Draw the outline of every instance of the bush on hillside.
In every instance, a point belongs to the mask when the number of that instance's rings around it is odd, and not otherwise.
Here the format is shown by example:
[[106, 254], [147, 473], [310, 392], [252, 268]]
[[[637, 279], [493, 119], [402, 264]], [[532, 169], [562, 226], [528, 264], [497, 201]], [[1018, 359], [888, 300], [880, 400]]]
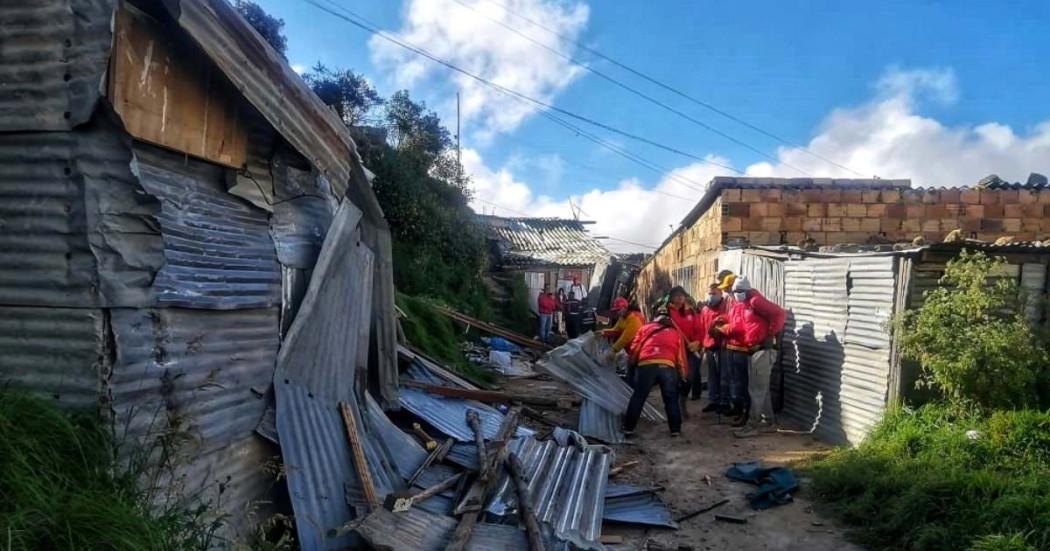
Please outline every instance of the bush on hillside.
[[1050, 549], [1050, 413], [1029, 410], [997, 412], [989, 416], [974, 409], [930, 404], [917, 411], [892, 410], [861, 446], [855, 449], [841, 449], [802, 467], [812, 479], [812, 489], [842, 520], [856, 527], [855, 537], [875, 549], [953, 550], [1028, 549]]
[[906, 312], [895, 326], [903, 356], [919, 362], [922, 367], [920, 383], [933, 387], [951, 401], [972, 403], [989, 408], [1016, 408], [1048, 404], [1047, 383], [1050, 379], [1050, 361], [1046, 341], [1026, 318], [1025, 311], [1030, 305], [1013, 278], [996, 277], [1003, 265], [1003, 260], [989, 258], [979, 251], [971, 253], [963, 250], [958, 258], [949, 262], [939, 287], [926, 293], [922, 308]]

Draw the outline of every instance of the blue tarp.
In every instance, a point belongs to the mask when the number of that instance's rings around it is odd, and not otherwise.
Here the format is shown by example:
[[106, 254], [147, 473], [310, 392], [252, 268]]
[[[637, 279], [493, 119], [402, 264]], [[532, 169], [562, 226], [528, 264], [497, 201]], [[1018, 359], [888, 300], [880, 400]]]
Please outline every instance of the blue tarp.
[[726, 471], [725, 475], [731, 480], [751, 483], [758, 486], [756, 491], [745, 494], [752, 508], [756, 510], [767, 509], [774, 506], [789, 503], [793, 500], [792, 493], [798, 489], [798, 483], [792, 471], [783, 467], [764, 468], [760, 462], [736, 463]]

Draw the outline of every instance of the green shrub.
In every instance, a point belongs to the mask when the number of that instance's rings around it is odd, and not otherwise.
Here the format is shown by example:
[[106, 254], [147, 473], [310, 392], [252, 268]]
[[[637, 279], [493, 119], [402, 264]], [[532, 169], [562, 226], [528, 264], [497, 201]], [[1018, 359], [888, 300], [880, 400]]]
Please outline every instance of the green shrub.
[[987, 416], [972, 408], [930, 404], [916, 411], [891, 410], [859, 448], [835, 450], [830, 455], [802, 466], [812, 479], [812, 489], [841, 519], [857, 528], [857, 539], [877, 549], [953, 550], [958, 549], [1029, 549], [1021, 544], [1040, 549], [1050, 548], [1050, 412], [1004, 411]]
[[918, 361], [922, 369], [920, 383], [935, 387], [948, 398], [957, 402], [965, 401], [992, 408], [1019, 408], [1046, 403], [1045, 388], [1050, 376], [1050, 360], [1045, 339], [1037, 333], [1025, 316], [1027, 301], [1013, 278], [994, 277], [1003, 265], [1003, 260], [987, 258], [982, 252], [970, 253], [963, 250], [958, 258], [949, 262], [939, 287], [926, 293], [922, 308], [906, 312], [894, 325], [903, 356]]
[[108, 432], [93, 415], [62, 412], [53, 404], [12, 389], [0, 389], [0, 549], [204, 550], [216, 545], [215, 532], [223, 523], [205, 506], [185, 510], [176, 506], [156, 508], [147, 492], [140, 490], [142, 472], [119, 467], [114, 460], [114, 449]]
[[434, 359], [442, 362], [448, 367], [471, 380], [484, 386], [492, 383], [495, 379], [491, 371], [477, 366], [467, 360], [461, 348], [461, 343], [467, 339], [457, 323], [436, 310], [428, 300], [399, 293], [396, 297], [396, 304], [407, 316], [401, 320], [401, 325], [407, 339], [415, 348]]

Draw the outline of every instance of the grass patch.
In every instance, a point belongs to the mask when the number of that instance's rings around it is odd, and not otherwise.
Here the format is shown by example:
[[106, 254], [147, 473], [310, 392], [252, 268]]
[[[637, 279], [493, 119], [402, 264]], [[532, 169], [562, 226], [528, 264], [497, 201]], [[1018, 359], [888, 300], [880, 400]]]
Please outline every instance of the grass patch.
[[466, 340], [460, 325], [436, 310], [428, 300], [398, 293], [396, 297], [396, 304], [407, 316], [401, 320], [402, 328], [408, 341], [417, 349], [429, 356], [440, 361], [459, 374], [483, 386], [488, 386], [495, 382], [495, 377], [490, 370], [480, 367], [468, 361], [460, 347], [461, 342]]
[[1030, 410], [1001, 411], [986, 415], [976, 411], [931, 404], [914, 411], [900, 409], [888, 412], [884, 420], [858, 449], [839, 449], [825, 457], [805, 463], [801, 470], [811, 477], [815, 494], [843, 521], [855, 527], [857, 540], [876, 549], [936, 550], [1050, 549], [1050, 413]]
[[148, 498], [138, 488], [136, 475], [116, 467], [110, 435], [94, 415], [65, 413], [51, 403], [12, 389], [0, 389], [0, 549], [76, 549], [187, 550], [205, 549], [214, 544], [213, 537], [220, 524], [207, 519], [208, 511], [203, 507], [190, 510], [171, 508], [158, 512], [147, 506]]

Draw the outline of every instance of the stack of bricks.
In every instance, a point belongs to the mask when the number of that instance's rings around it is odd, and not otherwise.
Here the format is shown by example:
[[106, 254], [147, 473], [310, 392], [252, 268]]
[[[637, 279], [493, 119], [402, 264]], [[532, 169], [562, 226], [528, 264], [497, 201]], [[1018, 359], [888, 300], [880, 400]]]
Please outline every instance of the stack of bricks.
[[962, 237], [991, 241], [1007, 235], [1018, 241], [1050, 239], [1050, 190], [902, 189], [863, 190], [854, 188], [838, 189], [830, 187], [816, 189], [756, 189], [726, 188], [720, 193], [723, 202], [721, 228], [723, 241], [743, 240], [752, 245], [796, 244], [809, 238], [819, 245], [880, 242], [909, 242], [920, 235], [928, 242], [940, 242], [953, 230], [961, 230]]

